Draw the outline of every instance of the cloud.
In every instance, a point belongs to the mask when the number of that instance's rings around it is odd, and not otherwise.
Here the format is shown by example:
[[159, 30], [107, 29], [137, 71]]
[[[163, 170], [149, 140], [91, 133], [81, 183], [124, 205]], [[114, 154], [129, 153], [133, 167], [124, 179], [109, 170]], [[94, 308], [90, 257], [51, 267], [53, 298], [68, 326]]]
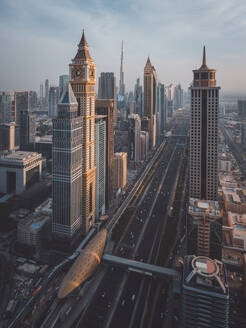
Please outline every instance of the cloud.
[[[40, 82], [48, 77], [54, 85], [58, 83], [58, 75], [68, 72], [68, 65], [75, 54], [78, 41], [84, 27], [92, 56], [96, 62], [98, 75], [102, 71], [113, 71], [119, 78], [120, 54], [121, 39], [124, 39], [125, 57], [125, 76], [127, 89], [132, 89], [138, 75], [142, 79], [144, 65], [149, 54], [156, 69], [160, 80], [165, 83], [180, 82], [187, 87], [192, 77], [192, 69], [200, 65], [203, 42], [207, 45], [208, 59], [208, 64], [212, 67], [218, 68], [218, 82], [225, 88], [229, 90], [244, 89], [244, 59], [246, 52], [245, 40], [246, 34], [246, 3], [239, 0], [196, 0], [155, 0], [151, 1], [143, 0], [126, 1], [114, 0], [92, 0], [88, 1], [74, 0], [45, 0], [41, 1], [27, 0], [23, 1], [13, 0], [2, 0], [0, 7], [0, 40], [1, 44], [0, 61], [0, 89], [38, 89]], [[236, 84], [227, 76], [238, 77]]]

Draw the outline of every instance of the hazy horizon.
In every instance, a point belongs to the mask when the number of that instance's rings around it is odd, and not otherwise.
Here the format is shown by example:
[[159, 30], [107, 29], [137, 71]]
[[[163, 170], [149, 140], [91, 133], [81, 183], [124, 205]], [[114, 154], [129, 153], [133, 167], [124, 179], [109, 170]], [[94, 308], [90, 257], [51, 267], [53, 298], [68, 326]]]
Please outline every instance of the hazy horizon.
[[200, 67], [202, 59], [202, 45], [206, 45], [208, 66], [217, 69], [217, 83], [222, 89], [223, 93], [229, 93], [241, 95], [246, 94], [244, 86], [246, 45], [244, 41], [246, 36], [246, 3], [236, 0], [229, 0], [215, 2], [211, 0], [187, 1], [178, 0], [170, 1], [155, 0], [151, 2], [144, 0], [127, 1], [93, 0], [87, 3], [82, 3], [77, 0], [65, 0], [57, 1], [45, 0], [41, 2], [30, 0], [23, 2], [15, 0], [2, 0], [0, 7], [0, 40], [1, 44], [0, 63], [1, 72], [0, 77], [0, 90], [39, 90], [39, 86], [47, 77], [52, 85], [58, 85], [59, 75], [68, 74], [68, 65], [76, 54], [77, 46], [84, 27], [91, 54], [97, 66], [97, 76], [103, 71], [115, 72], [118, 86], [120, 63], [121, 40], [124, 40], [124, 65], [126, 89], [131, 91], [138, 77], [143, 81], [143, 71], [148, 55], [156, 69], [159, 81], [167, 85], [171, 83], [180, 83], [185, 90], [192, 79], [192, 69]]

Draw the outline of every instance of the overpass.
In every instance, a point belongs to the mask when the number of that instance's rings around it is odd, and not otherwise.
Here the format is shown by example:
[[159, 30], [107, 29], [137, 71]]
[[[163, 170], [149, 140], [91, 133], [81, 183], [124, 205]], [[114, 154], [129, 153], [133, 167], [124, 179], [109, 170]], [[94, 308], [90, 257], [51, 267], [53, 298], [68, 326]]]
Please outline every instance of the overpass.
[[178, 277], [178, 273], [176, 270], [151, 264], [133, 260], [128, 259], [111, 255], [107, 254], [104, 254], [101, 261], [124, 268], [128, 269], [129, 271], [133, 271], [142, 274], [150, 276], [167, 277], [174, 278], [174, 279]]

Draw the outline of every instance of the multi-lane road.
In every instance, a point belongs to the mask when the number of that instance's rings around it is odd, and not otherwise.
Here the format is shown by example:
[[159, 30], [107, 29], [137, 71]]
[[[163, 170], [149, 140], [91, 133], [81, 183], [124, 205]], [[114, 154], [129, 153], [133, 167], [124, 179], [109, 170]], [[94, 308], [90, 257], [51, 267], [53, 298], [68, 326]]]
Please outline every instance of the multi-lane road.
[[[165, 226], [169, 208], [171, 204], [175, 190], [180, 167], [184, 153], [184, 144], [187, 142], [185, 137], [176, 137], [174, 136], [169, 138], [166, 148], [160, 157], [153, 176], [136, 203], [134, 215], [127, 227], [120, 242], [118, 244], [114, 254], [123, 257], [150, 263], [156, 263], [161, 236]], [[149, 318], [148, 314], [151, 310], [151, 298], [153, 283], [152, 278], [144, 277], [138, 273], [125, 271], [116, 267], [112, 267], [107, 269], [105, 276], [95, 294], [91, 303], [81, 315], [76, 327], [135, 327], [151, 327], [150, 319], [155, 321], [155, 327], [161, 327], [164, 318], [165, 308], [165, 299], [163, 296], [163, 302], [159, 309], [159, 313], [155, 313], [155, 318]], [[160, 292], [165, 293], [164, 287]]]

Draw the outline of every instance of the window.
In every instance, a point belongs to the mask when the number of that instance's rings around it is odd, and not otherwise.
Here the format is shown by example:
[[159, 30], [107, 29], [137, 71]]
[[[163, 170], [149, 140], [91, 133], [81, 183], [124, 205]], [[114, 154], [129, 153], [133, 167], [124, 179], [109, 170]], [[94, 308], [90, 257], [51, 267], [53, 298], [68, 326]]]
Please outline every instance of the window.
[[208, 73], [206, 72], [202, 72], [201, 75], [201, 79], [203, 80], [207, 80], [208, 78]]
[[90, 183], [89, 190], [89, 210], [91, 213], [92, 209], [92, 189], [93, 191], [92, 183]]

